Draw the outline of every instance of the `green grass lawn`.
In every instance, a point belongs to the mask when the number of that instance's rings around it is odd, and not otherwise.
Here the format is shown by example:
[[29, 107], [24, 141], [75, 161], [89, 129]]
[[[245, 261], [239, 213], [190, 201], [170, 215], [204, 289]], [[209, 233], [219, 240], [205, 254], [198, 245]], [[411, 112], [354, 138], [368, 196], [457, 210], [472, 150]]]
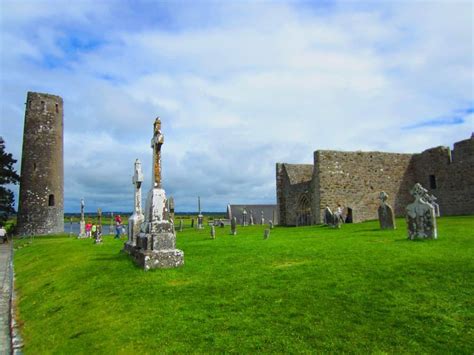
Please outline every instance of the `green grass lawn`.
[[473, 319], [474, 217], [444, 217], [438, 220], [439, 239], [435, 241], [407, 241], [405, 221], [399, 219], [397, 231], [379, 231], [378, 222], [344, 225], [340, 231], [318, 226], [294, 228], [274, 228], [268, 240], [263, 240], [263, 226], [239, 227], [237, 236], [229, 235], [229, 228], [216, 228], [217, 240], [209, 239], [209, 229], [199, 230], [188, 229], [178, 233], [177, 246], [185, 252], [185, 266], [179, 269], [144, 271], [136, 267], [126, 255], [120, 252], [123, 242], [105, 236], [103, 245], [93, 245], [91, 240], [78, 240], [65, 236], [36, 238], [29, 244], [17, 239], [15, 256], [16, 282], [20, 323], [26, 353], [85, 353], [230, 352], [249, 353], [262, 352], [457, 353], [473, 354], [474, 348]]

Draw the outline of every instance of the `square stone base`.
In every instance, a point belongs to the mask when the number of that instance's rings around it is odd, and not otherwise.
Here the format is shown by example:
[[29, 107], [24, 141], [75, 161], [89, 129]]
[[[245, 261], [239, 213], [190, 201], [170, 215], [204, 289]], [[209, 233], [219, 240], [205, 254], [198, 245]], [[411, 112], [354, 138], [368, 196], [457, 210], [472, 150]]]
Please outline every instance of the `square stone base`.
[[144, 250], [140, 248], [132, 246], [127, 243], [125, 243], [123, 251], [130, 255], [136, 264], [140, 267], [146, 270], [160, 268], [175, 268], [184, 265], [184, 252], [180, 250], [176, 249], [148, 250]]

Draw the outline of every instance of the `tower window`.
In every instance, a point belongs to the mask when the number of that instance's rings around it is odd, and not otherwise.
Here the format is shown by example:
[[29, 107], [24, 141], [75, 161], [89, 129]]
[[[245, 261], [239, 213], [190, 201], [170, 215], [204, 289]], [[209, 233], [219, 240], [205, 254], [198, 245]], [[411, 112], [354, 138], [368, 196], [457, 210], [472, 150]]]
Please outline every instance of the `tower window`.
[[437, 188], [437, 184], [435, 175], [429, 175], [429, 181], [430, 187], [431, 189], [435, 189]]
[[54, 194], [50, 194], [49, 197], [48, 202], [48, 206], [54, 206], [55, 204]]
[[33, 163], [33, 168], [35, 172], [37, 169], [37, 164], [35, 163]]
[[59, 106], [56, 102], [55, 107], [56, 113], [59, 113]]
[[42, 108], [43, 112], [46, 112], [46, 106], [45, 101], [41, 101]]

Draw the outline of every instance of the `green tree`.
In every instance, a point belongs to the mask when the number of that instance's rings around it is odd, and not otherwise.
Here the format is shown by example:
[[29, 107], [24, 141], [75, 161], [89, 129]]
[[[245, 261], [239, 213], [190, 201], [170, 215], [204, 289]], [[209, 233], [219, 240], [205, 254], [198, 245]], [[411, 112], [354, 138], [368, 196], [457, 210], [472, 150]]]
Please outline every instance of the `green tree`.
[[14, 195], [12, 191], [5, 186], [9, 184], [17, 184], [19, 181], [19, 176], [12, 165], [18, 161], [14, 159], [11, 153], [7, 153], [5, 150], [5, 143], [3, 137], [0, 137], [0, 223], [5, 223], [9, 216], [11, 214], [15, 212], [14, 207]]

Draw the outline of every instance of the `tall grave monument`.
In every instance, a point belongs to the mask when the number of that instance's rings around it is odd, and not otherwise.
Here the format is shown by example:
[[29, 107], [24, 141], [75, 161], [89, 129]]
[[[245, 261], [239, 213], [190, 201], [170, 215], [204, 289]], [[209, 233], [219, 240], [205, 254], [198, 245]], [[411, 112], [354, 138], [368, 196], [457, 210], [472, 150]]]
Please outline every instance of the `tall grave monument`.
[[144, 216], [142, 212], [142, 203], [141, 186], [144, 179], [141, 166], [141, 163], [139, 159], [136, 159], [134, 166], [134, 174], [132, 180], [134, 187], [134, 213], [130, 216], [128, 226], [128, 239], [127, 244], [132, 247], [136, 246], [138, 237], [140, 233], [142, 224], [144, 220]]
[[201, 209], [200, 196], [198, 196], [198, 214], [197, 221], [198, 219], [198, 224], [197, 228], [199, 229], [203, 229], [203, 216], [201, 212]]
[[173, 223], [169, 218], [169, 212], [166, 208], [166, 194], [162, 187], [161, 166], [161, 148], [164, 142], [164, 137], [161, 131], [161, 121], [158, 117], [154, 123], [154, 132], [151, 144], [153, 152], [152, 187], [148, 194], [147, 199], [145, 213], [145, 220], [142, 224], [140, 233], [137, 239], [137, 245], [133, 246], [127, 242], [124, 246], [124, 251], [130, 254], [131, 256], [138, 265], [146, 270], [157, 268], [172, 268], [184, 265], [184, 255], [183, 251], [176, 249], [176, 238]]

